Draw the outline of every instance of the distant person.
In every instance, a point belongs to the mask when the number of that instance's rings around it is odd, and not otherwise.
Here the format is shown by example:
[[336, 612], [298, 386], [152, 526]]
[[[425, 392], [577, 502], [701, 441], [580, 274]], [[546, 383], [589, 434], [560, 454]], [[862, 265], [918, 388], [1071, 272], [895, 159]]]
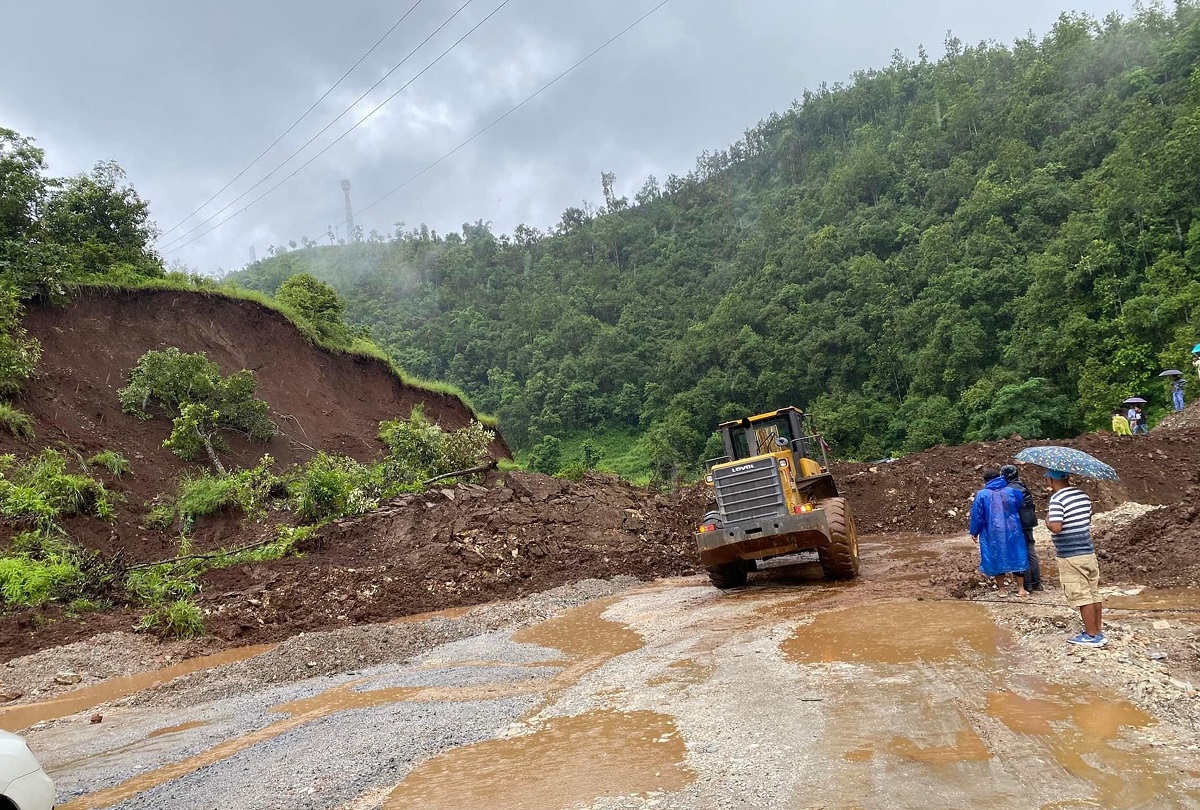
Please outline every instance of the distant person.
[[1120, 409], [1113, 410], [1112, 421], [1112, 429], [1115, 434], [1121, 436], [1132, 436], [1131, 426], [1128, 418], [1122, 413]]
[[1008, 486], [1008, 482], [998, 470], [990, 468], [984, 471], [985, 487], [977, 492], [972, 506], [969, 528], [972, 537], [980, 546], [980, 568], [984, 575], [995, 578], [996, 586], [1002, 596], [1006, 593], [1005, 576], [1011, 575], [1019, 597], [1027, 597], [1023, 575], [1028, 563], [1025, 539], [1021, 524], [1020, 511], [1023, 498], [1018, 492]]
[[1193, 352], [1193, 356], [1192, 363], [1197, 372], [1198, 376], [1200, 376], [1200, 352]]
[[1184, 392], [1185, 382], [1183, 376], [1178, 376], [1173, 379], [1171, 388], [1172, 392], [1173, 405], [1176, 412], [1184, 410]]
[[1102, 600], [1099, 590], [1099, 570], [1090, 531], [1092, 505], [1088, 495], [1071, 484], [1068, 472], [1050, 470], [1046, 474], [1051, 492], [1047, 522], [1056, 551], [1060, 580], [1070, 607], [1079, 609], [1084, 627], [1083, 632], [1067, 640], [1070, 644], [1094, 647], [1104, 646], [1107, 642], [1102, 629]]
[[1147, 418], [1140, 405], [1134, 405], [1134, 416], [1131, 422], [1131, 428], [1134, 435], [1148, 435], [1148, 431]]
[[1000, 472], [1007, 482], [1009, 487], [1018, 492], [1022, 497], [1019, 515], [1025, 542], [1028, 563], [1024, 573], [1023, 581], [1025, 590], [1029, 592], [1044, 590], [1040, 572], [1040, 563], [1037, 555], [1034, 535], [1033, 531], [1038, 522], [1033, 496], [1029, 489], [1020, 481], [1017, 466], [1009, 464], [1001, 467]]

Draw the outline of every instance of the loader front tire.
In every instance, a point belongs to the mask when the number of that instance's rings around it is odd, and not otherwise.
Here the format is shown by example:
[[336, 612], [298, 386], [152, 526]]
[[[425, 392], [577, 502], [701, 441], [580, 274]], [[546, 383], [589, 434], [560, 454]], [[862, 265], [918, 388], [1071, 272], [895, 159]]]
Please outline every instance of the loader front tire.
[[747, 567], [741, 560], [728, 563], [706, 567], [710, 580], [715, 587], [722, 590], [745, 586], [747, 582]]
[[830, 532], [830, 540], [818, 548], [818, 555], [825, 578], [834, 580], [854, 578], [858, 576], [860, 565], [856, 530], [850, 505], [845, 498], [837, 497], [820, 501], [819, 506], [825, 513]]

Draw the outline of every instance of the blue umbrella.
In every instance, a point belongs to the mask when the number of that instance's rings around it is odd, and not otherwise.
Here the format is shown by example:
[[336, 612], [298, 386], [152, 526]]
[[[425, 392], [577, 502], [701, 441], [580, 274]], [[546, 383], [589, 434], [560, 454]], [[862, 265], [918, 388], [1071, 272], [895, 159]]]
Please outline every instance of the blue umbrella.
[[1016, 459], [1022, 462], [1033, 464], [1052, 470], [1062, 471], [1088, 478], [1119, 481], [1116, 471], [1109, 465], [1084, 452], [1070, 448], [1055, 446], [1039, 446], [1025, 449], [1016, 454]]
[[1170, 369], [1162, 372], [1158, 375], [1159, 377], [1178, 376], [1184, 376], [1183, 372], [1175, 369]]
[[1195, 353], [1200, 352], [1200, 344], [1198, 344], [1193, 348], [1192, 352]]

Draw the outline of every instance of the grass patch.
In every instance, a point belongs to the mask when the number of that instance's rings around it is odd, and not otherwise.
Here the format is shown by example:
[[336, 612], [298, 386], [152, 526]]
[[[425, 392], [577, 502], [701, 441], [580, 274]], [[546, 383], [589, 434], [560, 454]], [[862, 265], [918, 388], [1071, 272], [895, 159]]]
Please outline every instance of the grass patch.
[[131, 472], [131, 467], [127, 459], [115, 451], [107, 450], [96, 454], [87, 460], [88, 466], [98, 466], [104, 468], [114, 477], [120, 479]]
[[184, 532], [191, 531], [198, 519], [228, 509], [235, 509], [251, 517], [262, 515], [270, 499], [287, 496], [288, 490], [285, 481], [271, 470], [275, 460], [265, 455], [255, 468], [225, 475], [209, 472], [205, 472], [185, 477], [180, 481], [176, 498], [173, 504], [156, 504], [145, 521], [149, 525], [165, 529], [171, 526], [176, 515], [180, 519]]
[[58, 522], [62, 517], [77, 514], [89, 514], [110, 521], [115, 515], [112, 497], [103, 484], [87, 475], [71, 473], [68, 469], [66, 456], [56, 450], [47, 449], [21, 463], [11, 454], [0, 456], [0, 518], [20, 527], [31, 527], [42, 533], [63, 532]]
[[58, 557], [42, 560], [25, 555], [0, 558], [0, 595], [6, 605], [20, 607], [34, 607], [68, 595], [76, 589], [84, 579], [83, 572], [74, 561]]
[[34, 420], [26, 413], [6, 402], [0, 402], [0, 428], [12, 435], [19, 438], [35, 439]]
[[204, 634], [204, 621], [203, 614], [198, 604], [191, 598], [181, 598], [159, 606], [142, 617], [133, 629], [139, 632], [154, 632], [161, 636], [185, 639], [198, 637]]

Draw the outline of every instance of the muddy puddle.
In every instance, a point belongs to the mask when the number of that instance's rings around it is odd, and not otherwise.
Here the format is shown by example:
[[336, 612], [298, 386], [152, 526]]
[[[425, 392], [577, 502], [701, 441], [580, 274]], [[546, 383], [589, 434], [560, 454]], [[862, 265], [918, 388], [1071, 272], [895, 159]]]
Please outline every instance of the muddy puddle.
[[621, 623], [604, 618], [603, 613], [621, 598], [615, 597], [590, 603], [516, 632], [512, 636], [512, 640], [518, 643], [530, 644], [559, 650], [576, 659], [611, 658], [641, 649], [645, 642], [641, 635]]
[[1013, 731], [1038, 740], [1058, 768], [1090, 785], [1094, 791], [1093, 806], [1118, 810], [1154, 805], [1157, 798], [1164, 798], [1172, 793], [1173, 780], [1159, 771], [1146, 753], [1120, 741], [1126, 729], [1138, 729], [1152, 724], [1153, 719], [1134, 705], [1103, 690], [1066, 687], [1047, 683], [1033, 685], [1028, 696], [1014, 692], [992, 692], [987, 695], [988, 713]]
[[1184, 588], [1149, 590], [1148, 589], [1134, 595], [1111, 596], [1105, 599], [1105, 607], [1109, 609], [1193, 612], [1200, 614], [1200, 589]]
[[694, 685], [703, 683], [709, 679], [716, 670], [716, 664], [712, 662], [703, 662], [689, 658], [670, 663], [664, 672], [647, 680], [648, 686], [658, 686], [671, 684]]
[[684, 762], [686, 753], [684, 743], [670, 716], [648, 711], [628, 712], [594, 711], [577, 716], [553, 718], [529, 734], [481, 742], [452, 750], [419, 764], [385, 801], [382, 810], [458, 810], [484, 808], [491, 810], [550, 810], [591, 804], [602, 798], [681, 790], [695, 778]]
[[1005, 635], [982, 606], [955, 602], [893, 602], [838, 610], [817, 614], [811, 623], [799, 627], [780, 647], [786, 657], [795, 663], [852, 662], [870, 664], [901, 664], [917, 662], [945, 662], [970, 656], [994, 658]]
[[18, 706], [0, 712], [0, 730], [17, 731], [40, 722], [61, 718], [162, 685], [181, 676], [227, 664], [239, 662], [274, 649], [276, 644], [263, 645], [235, 648], [211, 655], [189, 659], [166, 668], [107, 680], [101, 683], [68, 692], [50, 700]]

